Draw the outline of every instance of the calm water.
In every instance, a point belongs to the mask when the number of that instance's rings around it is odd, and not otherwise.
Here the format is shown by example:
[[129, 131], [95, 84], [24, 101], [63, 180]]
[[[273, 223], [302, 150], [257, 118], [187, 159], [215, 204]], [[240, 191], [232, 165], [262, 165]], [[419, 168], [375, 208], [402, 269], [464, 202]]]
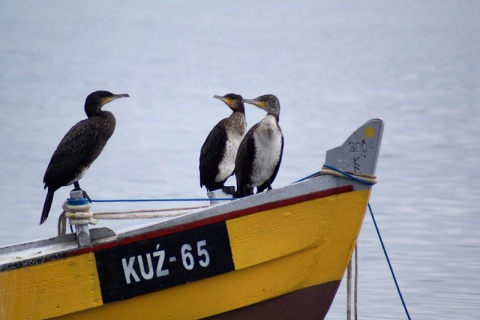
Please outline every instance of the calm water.
[[[106, 106], [117, 115], [117, 131], [81, 183], [95, 199], [179, 197], [204, 197], [204, 191], [199, 188], [198, 152], [211, 127], [230, 111], [212, 96], [236, 91], [248, 99], [267, 93], [277, 94], [282, 104], [281, 124], [286, 140], [284, 159], [274, 187], [283, 186], [320, 169], [326, 150], [338, 146], [353, 130], [370, 118], [383, 117], [386, 127], [377, 173], [380, 183], [374, 187], [371, 202], [407, 304], [413, 319], [477, 319], [480, 312], [480, 225], [478, 203], [480, 137], [480, 3], [476, 1], [306, 1], [300, 2], [242, 1], [235, 4], [222, 1], [168, 1], [160, 2], [130, 1], [0, 1], [0, 198], [1, 204], [0, 245], [54, 236], [60, 207], [70, 190], [66, 187], [57, 191], [48, 223], [38, 226], [44, 196], [42, 177], [56, 145], [71, 126], [84, 117], [83, 104], [86, 95], [100, 88], [132, 96]], [[406, 319], [369, 215], [366, 217], [359, 241], [359, 319]], [[327, 319], [345, 319], [345, 289], [343, 284]], [[249, 127], [264, 117], [263, 111], [247, 107]], [[132, 222], [106, 223], [117, 229], [132, 226]], [[115, 209], [117, 205], [95, 205], [95, 210]]]

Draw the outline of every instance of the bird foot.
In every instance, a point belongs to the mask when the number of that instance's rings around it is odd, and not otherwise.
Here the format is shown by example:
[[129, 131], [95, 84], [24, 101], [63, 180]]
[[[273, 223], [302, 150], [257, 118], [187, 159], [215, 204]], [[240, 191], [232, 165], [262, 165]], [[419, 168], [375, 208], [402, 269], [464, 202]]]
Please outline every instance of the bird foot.
[[83, 197], [84, 198], [86, 198], [90, 203], [92, 202], [91, 199], [87, 193], [87, 192], [79, 188], [75, 188], [71, 191], [82, 191]]
[[234, 194], [234, 198], [240, 198], [248, 196], [253, 195], [253, 188], [251, 187], [243, 187], [245, 188], [238, 189]]
[[224, 192], [230, 195], [234, 195], [235, 193], [235, 186], [225, 186], [222, 188], [223, 192]]
[[272, 188], [270, 185], [269, 187], [268, 187], [265, 189], [258, 189], [257, 187], [257, 194], [264, 192], [266, 190], [267, 192], [273, 189]]
[[91, 203], [92, 202], [90, 197], [89, 196], [86, 191], [82, 190], [83, 192], [84, 198], [89, 199], [87, 200]]

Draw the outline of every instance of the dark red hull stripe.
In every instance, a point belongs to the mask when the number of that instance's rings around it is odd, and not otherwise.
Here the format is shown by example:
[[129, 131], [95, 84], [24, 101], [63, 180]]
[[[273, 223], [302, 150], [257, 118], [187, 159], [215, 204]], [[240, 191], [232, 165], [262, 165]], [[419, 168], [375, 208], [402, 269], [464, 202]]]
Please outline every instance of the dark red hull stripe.
[[76, 251], [74, 255], [118, 246], [128, 244], [139, 241], [151, 239], [203, 226], [244, 216], [257, 212], [278, 208], [315, 199], [326, 197], [337, 194], [353, 191], [353, 186], [351, 185], [344, 186], [320, 191], [295, 197], [251, 207], [244, 209], [233, 211], [227, 213], [193, 222], [172, 227], [158, 230], [140, 235], [131, 237], [117, 241], [96, 245], [91, 248], [83, 248]]
[[340, 284], [340, 280], [317, 285], [303, 289], [275, 298], [234, 310], [214, 316], [203, 319], [206, 320], [262, 320], [266, 319], [285, 320], [295, 320], [300, 319], [304, 320], [315, 319], [315, 320], [324, 319], [330, 307]]

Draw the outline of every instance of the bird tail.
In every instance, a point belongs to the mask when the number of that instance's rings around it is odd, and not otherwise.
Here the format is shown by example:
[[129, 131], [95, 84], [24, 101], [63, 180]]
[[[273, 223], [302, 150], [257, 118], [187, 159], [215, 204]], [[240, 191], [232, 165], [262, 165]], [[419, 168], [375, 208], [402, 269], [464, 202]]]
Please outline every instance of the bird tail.
[[42, 212], [41, 220], [40, 221], [40, 225], [44, 223], [48, 217], [49, 211], [50, 211], [54, 195], [54, 191], [51, 191], [49, 188], [48, 190]]

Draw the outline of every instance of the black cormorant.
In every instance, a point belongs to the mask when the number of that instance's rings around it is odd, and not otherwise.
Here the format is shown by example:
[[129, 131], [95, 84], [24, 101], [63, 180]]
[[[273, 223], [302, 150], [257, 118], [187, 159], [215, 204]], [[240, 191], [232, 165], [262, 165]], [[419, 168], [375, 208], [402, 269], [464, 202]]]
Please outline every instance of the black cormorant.
[[241, 143], [238, 151], [235, 163], [235, 173], [237, 184], [237, 190], [234, 197], [243, 197], [253, 194], [253, 188], [257, 187], [257, 193], [262, 192], [266, 189], [270, 190], [273, 182], [278, 172], [282, 158], [284, 142], [283, 134], [279, 125], [280, 103], [276, 96], [269, 94], [250, 100], [245, 98], [242, 102], [252, 104], [266, 111], [267, 115], [258, 123], [253, 126], [247, 133]]
[[214, 97], [224, 102], [233, 112], [228, 118], [224, 118], [216, 124], [207, 137], [201, 149], [199, 162], [200, 176], [200, 186], [206, 185], [207, 191], [222, 189], [226, 192], [233, 193], [232, 189], [224, 187], [224, 182], [234, 173], [235, 161], [238, 147], [244, 136], [246, 131], [246, 123], [244, 106], [241, 95], [230, 93], [222, 97], [215, 95]]
[[78, 182], [83, 176], [94, 160], [98, 157], [108, 140], [114, 132], [116, 121], [112, 113], [107, 111], [102, 111], [102, 106], [116, 99], [130, 96], [127, 94], [113, 94], [107, 91], [96, 91], [87, 96], [85, 103], [85, 112], [88, 118], [79, 122], [70, 129], [58, 145], [51, 159], [44, 176], [44, 188], [48, 188], [40, 222], [40, 224], [44, 223], [48, 216], [53, 200], [54, 192], [61, 187], [69, 185], [73, 183], [76, 190], [81, 190]]

